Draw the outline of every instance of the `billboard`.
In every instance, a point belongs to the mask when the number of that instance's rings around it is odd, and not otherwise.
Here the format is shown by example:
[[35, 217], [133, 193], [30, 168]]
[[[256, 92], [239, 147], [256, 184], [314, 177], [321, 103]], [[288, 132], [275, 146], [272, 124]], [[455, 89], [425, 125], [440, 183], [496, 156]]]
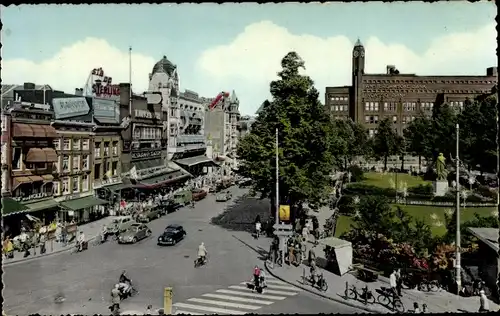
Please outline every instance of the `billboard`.
[[93, 104], [94, 116], [97, 120], [104, 119], [107, 121], [113, 120], [116, 124], [120, 122], [120, 111], [118, 105], [116, 101], [111, 99], [93, 98]]
[[52, 102], [56, 120], [57, 119], [61, 119], [85, 115], [89, 113], [90, 108], [87, 102], [85, 97], [75, 97], [73, 98], [54, 98]]

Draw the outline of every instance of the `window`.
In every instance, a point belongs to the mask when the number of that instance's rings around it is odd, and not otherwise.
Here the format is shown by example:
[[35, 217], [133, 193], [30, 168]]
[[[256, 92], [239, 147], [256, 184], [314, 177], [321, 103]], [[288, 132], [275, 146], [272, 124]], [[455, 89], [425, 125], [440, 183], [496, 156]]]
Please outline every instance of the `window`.
[[20, 170], [21, 168], [21, 163], [22, 149], [19, 147], [14, 147], [12, 153], [12, 169], [15, 170]]
[[375, 133], [375, 129], [370, 129], [368, 130], [369, 136], [369, 137], [373, 137]]
[[69, 157], [68, 155], [64, 155], [62, 161], [62, 171], [69, 171]]
[[104, 155], [105, 157], [109, 156], [110, 152], [110, 144], [109, 142], [105, 142], [104, 145]]
[[101, 175], [100, 174], [101, 170], [100, 170], [101, 168], [101, 164], [95, 164], [94, 167], [94, 178], [95, 180], [100, 179]]
[[365, 123], [369, 123], [370, 121], [370, 116], [365, 116]]
[[138, 139], [142, 138], [141, 137], [141, 132], [142, 128], [134, 126], [133, 134], [134, 134], [133, 138]]
[[83, 139], [82, 142], [82, 149], [85, 150], [89, 150], [89, 146], [90, 140], [88, 139]]
[[74, 139], [73, 142], [73, 147], [72, 145], [73, 150], [80, 150], [80, 139]]
[[64, 139], [63, 142], [63, 150], [70, 150], [70, 140], [68, 139]]
[[376, 115], [372, 117], [373, 123], [376, 124], [378, 123], [378, 116]]
[[395, 114], [393, 117], [393, 123], [397, 123], [397, 117]]
[[370, 103], [369, 102], [365, 102], [365, 111], [369, 111], [370, 109]]
[[60, 194], [60, 182], [55, 181], [51, 183], [53, 184], [52, 190], [53, 188], [53, 194], [57, 196], [58, 195]]
[[89, 176], [87, 175], [83, 175], [82, 178], [82, 191], [84, 192], [89, 190]]
[[99, 142], [97, 143], [95, 143], [94, 148], [94, 157], [96, 158], [100, 158], [101, 156], [101, 143]]
[[379, 106], [378, 101], [377, 103], [376, 101], [374, 107], [375, 105], [374, 110], [375, 111], [379, 111]]
[[69, 188], [69, 178], [65, 178], [63, 179], [62, 180], [62, 194], [66, 194], [70, 193]]
[[54, 139], [53, 142], [54, 147], [56, 150], [60, 150], [61, 148], [60, 149], [61, 144], [60, 139]]
[[80, 168], [80, 156], [73, 156], [72, 159], [72, 170], [74, 171], [78, 171]]
[[89, 155], [83, 155], [82, 158], [82, 170], [88, 170], [89, 168]]
[[335, 107], [335, 111], [339, 111], [339, 107], [337, 104]]
[[116, 155], [114, 156], [118, 155], [118, 142], [116, 141], [114, 142], [113, 143], [113, 152], [112, 150], [113, 155]]
[[373, 124], [377, 124], [378, 122], [378, 116], [365, 116], [365, 123]]
[[334, 106], [330, 106], [330, 111], [333, 112], [334, 110]]
[[404, 102], [403, 105], [403, 110], [406, 111], [416, 111], [416, 102]]
[[113, 176], [117, 176], [118, 174], [118, 169], [117, 171], [118, 166], [118, 162], [112, 162], [112, 174]]
[[80, 184], [79, 181], [79, 177], [73, 177], [72, 180], [72, 192], [75, 193], [79, 192], [80, 190], [79, 191], [80, 187], [79, 189]]

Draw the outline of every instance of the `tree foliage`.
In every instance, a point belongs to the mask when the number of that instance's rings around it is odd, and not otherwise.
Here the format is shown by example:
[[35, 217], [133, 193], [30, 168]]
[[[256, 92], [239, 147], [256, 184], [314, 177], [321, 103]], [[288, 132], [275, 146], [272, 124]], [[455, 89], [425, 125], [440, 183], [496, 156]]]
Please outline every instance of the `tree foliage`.
[[273, 199], [275, 194], [275, 129], [279, 130], [279, 192], [281, 203], [294, 206], [307, 201], [312, 208], [324, 203], [329, 184], [329, 175], [333, 168], [333, 159], [331, 145], [334, 141], [336, 133], [328, 116], [318, 98], [318, 91], [314, 88], [312, 79], [299, 73], [300, 68], [305, 69], [303, 60], [294, 52], [290, 52], [281, 61], [282, 70], [278, 74], [279, 79], [270, 83], [272, 100], [265, 103], [254, 124], [250, 133], [238, 143], [237, 153], [240, 158], [239, 173], [252, 179], [253, 190], [260, 193], [262, 198], [268, 197]]
[[384, 163], [384, 169], [387, 169], [387, 161], [389, 156], [393, 155], [400, 154], [401, 150], [401, 142], [400, 138], [397, 134], [392, 123], [389, 118], [386, 118], [380, 122], [377, 128], [376, 133], [372, 140], [372, 148], [374, 157], [378, 159], [383, 159]]

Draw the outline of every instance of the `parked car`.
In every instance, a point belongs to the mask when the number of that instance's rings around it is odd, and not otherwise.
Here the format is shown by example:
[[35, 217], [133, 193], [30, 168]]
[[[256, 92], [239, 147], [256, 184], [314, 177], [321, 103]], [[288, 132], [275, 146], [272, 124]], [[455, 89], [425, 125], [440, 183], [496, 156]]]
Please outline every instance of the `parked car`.
[[117, 217], [108, 225], [106, 230], [107, 234], [118, 234], [126, 230], [132, 225], [136, 223], [132, 218], [132, 216], [120, 216], [118, 217]]
[[221, 193], [217, 194], [216, 199], [217, 202], [225, 202], [229, 201], [232, 197], [232, 193], [228, 191], [223, 191], [225, 192], [219, 192]]
[[137, 220], [138, 222], [142, 223], [146, 223], [150, 222], [150, 221], [161, 217], [160, 211], [159, 208], [155, 207], [153, 207], [143, 210], [143, 212], [138, 215]]
[[120, 234], [118, 238], [118, 243], [135, 243], [140, 240], [146, 238], [150, 236], [152, 232], [145, 224], [138, 223], [134, 223], [125, 231]]
[[199, 201], [206, 197], [207, 196], [207, 192], [205, 190], [199, 189], [194, 189], [192, 192], [192, 200], [195, 201]]
[[168, 226], [167, 226], [162, 235], [158, 237], [157, 245], [174, 245], [185, 237], [187, 233], [186, 232], [181, 225], [173, 224]]
[[183, 191], [181, 191], [174, 194], [173, 201], [175, 207], [181, 207], [187, 205], [191, 202], [193, 198], [193, 194], [191, 191], [187, 190]]

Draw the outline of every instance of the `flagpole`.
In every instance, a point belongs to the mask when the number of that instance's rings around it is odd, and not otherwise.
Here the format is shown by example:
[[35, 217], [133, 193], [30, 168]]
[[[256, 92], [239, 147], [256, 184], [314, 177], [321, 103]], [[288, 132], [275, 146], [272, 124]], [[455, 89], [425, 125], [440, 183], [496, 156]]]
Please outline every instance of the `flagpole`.
[[132, 48], [133, 47], [129, 46], [129, 115], [132, 115], [132, 57], [131, 59]]

